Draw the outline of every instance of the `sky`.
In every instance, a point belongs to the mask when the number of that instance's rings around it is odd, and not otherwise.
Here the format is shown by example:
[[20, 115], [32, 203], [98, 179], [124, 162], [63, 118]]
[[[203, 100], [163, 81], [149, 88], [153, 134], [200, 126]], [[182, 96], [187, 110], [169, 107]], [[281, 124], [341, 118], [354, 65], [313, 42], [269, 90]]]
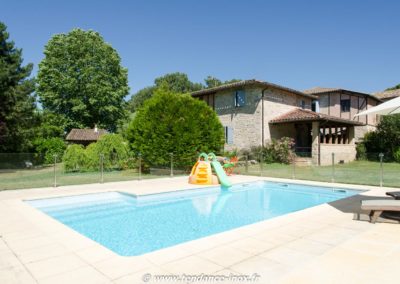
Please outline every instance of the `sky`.
[[236, 79], [258, 79], [300, 90], [317, 86], [326, 87], [338, 87], [368, 93], [377, 92], [400, 83], [400, 1], [392, 0], [312, 0], [247, 0], [209, 0], [127, 1], [80, 0], [58, 1], [38, 0], [34, 1], [20, 0], [10, 1], [0, 0], [0, 20], [6, 24], [11, 38], [18, 48], [23, 48], [24, 63], [34, 63], [33, 76], [37, 73], [38, 64], [43, 58], [44, 46], [53, 35], [68, 32], [74, 28], [98, 31], [119, 53], [124, 67], [128, 68], [130, 93], [134, 93], [142, 88], [153, 84], [155, 78], [171, 72], [185, 72], [193, 82], [202, 82], [209, 74], [223, 80]]

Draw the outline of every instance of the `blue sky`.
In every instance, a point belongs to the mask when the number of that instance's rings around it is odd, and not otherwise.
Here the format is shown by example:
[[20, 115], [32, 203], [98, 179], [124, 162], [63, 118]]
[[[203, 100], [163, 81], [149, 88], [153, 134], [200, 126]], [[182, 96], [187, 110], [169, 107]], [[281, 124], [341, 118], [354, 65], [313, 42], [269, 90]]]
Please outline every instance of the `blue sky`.
[[153, 83], [154, 78], [169, 72], [186, 72], [192, 81], [200, 82], [209, 74], [224, 80], [235, 78], [248, 79], [255, 78], [301, 90], [316, 86], [339, 87], [366, 92], [375, 92], [400, 83], [400, 16], [400, 1], [357, 0], [315, 1], [286, 0], [266, 1], [210, 0], [127, 1], [76, 0], [62, 1], [20, 1], [2, 1], [0, 13], [0, 18], [7, 26], [12, 38], [23, 51], [25, 62], [35, 63], [34, 76], [37, 71], [37, 65], [43, 57], [43, 48], [52, 35], [67, 32], [76, 27], [97, 30], [117, 50], [122, 59], [122, 64], [129, 69], [129, 83], [132, 93]]

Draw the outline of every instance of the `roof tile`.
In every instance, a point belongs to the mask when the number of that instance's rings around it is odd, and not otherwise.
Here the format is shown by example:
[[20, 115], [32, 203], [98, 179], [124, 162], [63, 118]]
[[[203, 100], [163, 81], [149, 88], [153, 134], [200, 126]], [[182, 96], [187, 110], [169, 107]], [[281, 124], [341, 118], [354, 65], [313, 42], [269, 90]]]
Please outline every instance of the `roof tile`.
[[108, 133], [106, 130], [102, 129], [98, 129], [97, 132], [93, 129], [72, 129], [69, 133], [66, 138], [67, 141], [96, 141], [103, 135]]
[[293, 110], [279, 116], [274, 119], [270, 120], [270, 123], [274, 124], [281, 123], [301, 121], [329, 121], [347, 124], [354, 125], [365, 125], [362, 123], [357, 121], [345, 119], [327, 115], [326, 114], [318, 113], [308, 110], [297, 108]]

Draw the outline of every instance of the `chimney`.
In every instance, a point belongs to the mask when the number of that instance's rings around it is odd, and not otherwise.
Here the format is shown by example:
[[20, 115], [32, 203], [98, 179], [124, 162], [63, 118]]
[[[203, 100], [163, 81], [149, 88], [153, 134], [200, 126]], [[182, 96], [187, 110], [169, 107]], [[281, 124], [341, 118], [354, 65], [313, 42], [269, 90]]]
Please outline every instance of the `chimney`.
[[97, 124], [95, 124], [94, 127], [94, 132], [97, 133], [98, 131]]

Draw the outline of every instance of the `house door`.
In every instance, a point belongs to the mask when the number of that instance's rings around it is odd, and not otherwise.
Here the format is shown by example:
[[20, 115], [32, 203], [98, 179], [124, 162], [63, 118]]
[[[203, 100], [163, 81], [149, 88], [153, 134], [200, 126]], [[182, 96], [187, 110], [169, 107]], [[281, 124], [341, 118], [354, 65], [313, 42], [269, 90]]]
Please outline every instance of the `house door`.
[[300, 153], [305, 152], [303, 153], [307, 153], [311, 152], [311, 145], [312, 141], [311, 132], [311, 124], [307, 124], [303, 123], [305, 124], [297, 124], [295, 125], [296, 133], [296, 138], [295, 142], [296, 152]]

